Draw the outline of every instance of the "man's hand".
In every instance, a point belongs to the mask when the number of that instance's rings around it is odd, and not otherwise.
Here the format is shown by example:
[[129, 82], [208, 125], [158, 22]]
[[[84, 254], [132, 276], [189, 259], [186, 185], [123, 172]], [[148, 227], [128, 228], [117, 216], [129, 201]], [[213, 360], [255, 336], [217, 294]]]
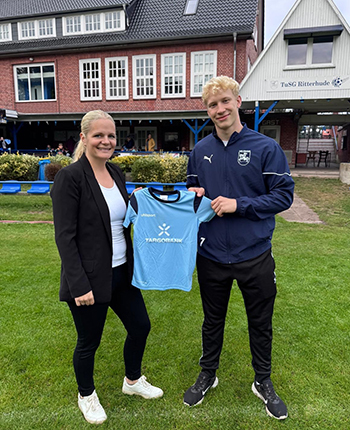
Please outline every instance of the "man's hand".
[[90, 292], [89, 292], [82, 296], [75, 298], [75, 302], [77, 306], [81, 306], [85, 305], [87, 306], [92, 305], [95, 303], [93, 293], [91, 290]]
[[187, 191], [191, 191], [196, 192], [197, 196], [200, 197], [204, 196], [205, 194], [205, 189], [202, 187], [191, 187], [187, 189], [189, 190]]
[[212, 208], [218, 216], [222, 217], [225, 213], [232, 213], [236, 212], [237, 206], [237, 204], [236, 199], [232, 199], [220, 196], [213, 200], [211, 204]]

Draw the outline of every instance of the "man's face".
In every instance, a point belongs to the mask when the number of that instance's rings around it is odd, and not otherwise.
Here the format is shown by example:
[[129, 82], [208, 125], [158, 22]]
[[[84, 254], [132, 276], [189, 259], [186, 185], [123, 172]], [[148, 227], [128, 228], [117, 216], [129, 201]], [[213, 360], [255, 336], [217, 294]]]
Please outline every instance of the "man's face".
[[221, 130], [226, 134], [231, 135], [235, 131], [240, 131], [241, 127], [238, 110], [241, 105], [241, 96], [235, 97], [231, 89], [226, 89], [228, 90], [218, 92], [214, 95], [210, 95], [207, 102], [207, 112], [209, 116], [213, 122], [219, 135]]

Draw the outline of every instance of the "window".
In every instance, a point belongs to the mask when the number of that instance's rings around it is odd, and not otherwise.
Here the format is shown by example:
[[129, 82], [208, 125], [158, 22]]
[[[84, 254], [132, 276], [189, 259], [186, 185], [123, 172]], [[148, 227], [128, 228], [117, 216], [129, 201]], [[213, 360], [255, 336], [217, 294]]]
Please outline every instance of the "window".
[[146, 140], [149, 133], [150, 134], [151, 134], [156, 143], [156, 148], [157, 146], [157, 128], [155, 127], [147, 127], [149, 128], [141, 127], [135, 127], [135, 139], [134, 137], [135, 142], [135, 146], [139, 149], [145, 149]]
[[329, 36], [318, 36], [306, 38], [292, 38], [288, 40], [288, 50], [287, 65], [303, 65], [307, 66], [321, 64], [332, 64], [333, 36]]
[[297, 65], [306, 64], [307, 48], [307, 38], [297, 38], [295, 39], [290, 39], [288, 45], [288, 54], [287, 65]]
[[343, 31], [343, 25], [337, 25], [290, 29], [284, 29], [284, 40], [286, 40], [288, 44], [287, 55], [287, 66], [301, 66], [301, 68], [312, 67], [325, 67], [325, 65], [329, 65], [329, 67], [333, 67], [332, 61], [333, 59], [333, 47], [337, 37], [341, 35]]
[[11, 24], [7, 23], [9, 24], [0, 24], [0, 42], [3, 41], [8, 41], [12, 40], [11, 25]]
[[148, 98], [156, 98], [156, 55], [151, 55], [147, 56], [133, 56], [133, 96], [135, 99]]
[[101, 19], [100, 14], [95, 14], [93, 15], [86, 15], [85, 18], [85, 28], [86, 32], [99, 32], [101, 29]]
[[56, 98], [54, 64], [46, 63], [48, 64], [23, 65], [14, 67], [15, 83], [16, 97], [16, 101], [32, 101], [55, 100]]
[[120, 12], [107, 12], [109, 13], [105, 13], [105, 29], [111, 31], [119, 29], [121, 26], [121, 16]]
[[200, 0], [187, 0], [187, 2], [185, 8], [184, 15], [189, 15], [196, 14], [197, 9], [199, 1]]
[[109, 12], [80, 15], [74, 15], [66, 17], [63, 17], [63, 35], [65, 36], [75, 34], [97, 33], [101, 32], [120, 31], [125, 30], [125, 26], [124, 11], [111, 11]]
[[163, 98], [178, 97], [185, 97], [186, 83], [186, 76], [185, 72], [186, 68], [186, 53], [177, 53], [175, 54], [162, 54], [161, 59], [161, 75], [162, 79], [161, 90], [161, 95]]
[[42, 20], [38, 21], [39, 29], [39, 35], [40, 37], [47, 36], [52, 36], [53, 34], [53, 20], [51, 19], [45, 19], [47, 20]]
[[119, 99], [129, 99], [128, 82], [128, 57], [114, 57], [105, 59], [106, 83], [106, 100]]
[[80, 33], [81, 31], [81, 16], [74, 16], [66, 18], [66, 32], [67, 34], [74, 33]]
[[101, 59], [90, 59], [88, 60], [79, 60], [80, 72], [80, 96], [82, 101], [87, 100], [102, 100], [101, 91]]
[[333, 36], [320, 36], [313, 39], [312, 54], [312, 64], [320, 64], [331, 63], [332, 61]]
[[201, 52], [191, 52], [191, 97], [201, 96], [202, 90], [206, 82], [216, 75], [217, 71], [217, 51], [205, 51]]
[[121, 149], [125, 145], [127, 136], [131, 135], [130, 134], [130, 128], [128, 127], [117, 127], [117, 147]]
[[29, 21], [18, 22], [18, 34], [19, 40], [20, 40], [49, 37], [56, 37], [55, 19], [45, 19], [41, 20]]

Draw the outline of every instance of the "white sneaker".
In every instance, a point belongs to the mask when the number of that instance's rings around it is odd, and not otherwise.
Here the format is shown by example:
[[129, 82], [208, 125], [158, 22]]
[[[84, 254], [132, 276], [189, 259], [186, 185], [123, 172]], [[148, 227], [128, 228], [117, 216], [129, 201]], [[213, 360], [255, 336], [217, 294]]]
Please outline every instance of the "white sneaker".
[[122, 393], [130, 395], [139, 395], [146, 399], [158, 398], [163, 396], [163, 391], [159, 388], [153, 386], [145, 380], [148, 379], [144, 376], [141, 376], [136, 383], [132, 385], [128, 384], [125, 377], [123, 382]]
[[79, 408], [83, 414], [86, 421], [92, 424], [101, 424], [108, 418], [104, 410], [99, 401], [96, 391], [94, 391], [91, 395], [83, 397], [78, 393], [78, 404]]

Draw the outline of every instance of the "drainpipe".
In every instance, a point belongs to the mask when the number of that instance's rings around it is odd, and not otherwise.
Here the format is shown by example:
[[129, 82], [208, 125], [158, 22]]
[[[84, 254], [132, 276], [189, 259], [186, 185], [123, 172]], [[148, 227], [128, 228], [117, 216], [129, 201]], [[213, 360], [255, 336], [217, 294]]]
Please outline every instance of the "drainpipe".
[[233, 61], [233, 79], [236, 80], [236, 52], [237, 36], [237, 32], [234, 32], [233, 35], [233, 45], [234, 53], [233, 51], [234, 56]]

